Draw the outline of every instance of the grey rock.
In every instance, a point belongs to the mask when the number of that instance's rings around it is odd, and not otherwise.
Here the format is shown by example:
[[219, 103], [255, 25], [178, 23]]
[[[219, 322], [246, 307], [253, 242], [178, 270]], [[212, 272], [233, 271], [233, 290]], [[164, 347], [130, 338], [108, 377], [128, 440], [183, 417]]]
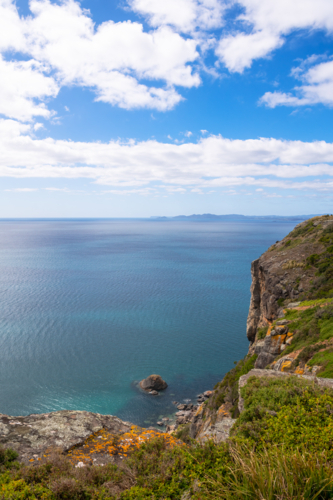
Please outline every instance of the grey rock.
[[272, 330], [270, 335], [273, 336], [286, 334], [288, 332], [288, 328], [289, 327], [285, 326], [281, 328], [279, 328]]
[[255, 346], [255, 354], [259, 354], [263, 351], [265, 343], [264, 339], [259, 341], [258, 340]]
[[258, 357], [255, 363], [255, 368], [262, 369], [266, 367], [268, 365], [273, 362], [276, 356], [267, 352], [261, 352]]
[[140, 382], [140, 386], [143, 390], [147, 391], [156, 390], [154, 391], [159, 391], [163, 390], [167, 388], [167, 383], [162, 379], [160, 375], [153, 374], [146, 378], [141, 381]]
[[231, 429], [236, 421], [236, 419], [228, 418], [224, 418], [223, 420], [215, 424], [210, 426], [197, 436], [197, 440], [200, 442], [204, 442], [211, 439], [217, 444], [221, 442], [225, 441], [229, 438]]

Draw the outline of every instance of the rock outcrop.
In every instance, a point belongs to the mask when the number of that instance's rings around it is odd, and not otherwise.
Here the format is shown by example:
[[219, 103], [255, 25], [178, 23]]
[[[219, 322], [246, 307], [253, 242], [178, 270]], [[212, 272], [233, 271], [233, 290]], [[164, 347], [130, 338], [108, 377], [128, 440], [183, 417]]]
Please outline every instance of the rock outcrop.
[[153, 374], [142, 380], [139, 384], [141, 388], [147, 392], [156, 391], [160, 391], [166, 389], [168, 385], [167, 384], [162, 378], [160, 375]]
[[76, 446], [82, 445], [88, 437], [104, 429], [113, 434], [118, 436], [130, 430], [132, 425], [130, 422], [124, 422], [117, 417], [92, 413], [84, 411], [60, 411], [56, 412], [43, 414], [35, 414], [23, 417], [22, 416], [16, 417], [0, 414], [0, 443], [6, 447], [11, 447], [19, 453], [20, 460], [24, 462], [40, 458], [49, 453], [55, 451], [64, 453]]

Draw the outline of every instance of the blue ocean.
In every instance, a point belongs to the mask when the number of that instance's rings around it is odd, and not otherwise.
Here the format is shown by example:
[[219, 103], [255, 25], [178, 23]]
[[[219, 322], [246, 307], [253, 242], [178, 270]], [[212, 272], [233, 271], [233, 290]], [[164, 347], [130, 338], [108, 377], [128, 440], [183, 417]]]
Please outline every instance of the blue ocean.
[[[0, 228], [0, 413], [22, 415], [66, 409], [84, 410], [115, 415], [139, 425], [150, 426], [162, 416], [170, 416], [174, 410], [173, 400], [195, 399], [196, 394], [213, 387], [234, 364], [247, 353], [246, 322], [250, 298], [250, 262], [257, 258], [274, 242], [284, 237], [294, 226], [296, 222], [196, 222], [135, 220], [1, 220]], [[135, 383], [153, 373], [160, 374], [169, 384], [168, 389], [156, 398], [140, 392]]]

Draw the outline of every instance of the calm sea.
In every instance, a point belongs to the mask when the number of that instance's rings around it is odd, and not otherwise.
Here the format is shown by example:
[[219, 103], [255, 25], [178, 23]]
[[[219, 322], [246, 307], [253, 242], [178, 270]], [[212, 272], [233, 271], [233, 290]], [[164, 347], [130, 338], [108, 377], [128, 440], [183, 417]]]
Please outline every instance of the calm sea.
[[[174, 409], [173, 400], [193, 399], [199, 392], [211, 388], [247, 352], [246, 323], [250, 297], [250, 264], [274, 242], [282, 238], [294, 227], [295, 223], [176, 222], [170, 221], [97, 220], [9, 221], [1, 220], [0, 229], [0, 413], [22, 415], [65, 409], [85, 410], [114, 415], [141, 425], [153, 425], [159, 417], [170, 415]], [[134, 382], [158, 372], [170, 385], [160, 397], [148, 396], [139, 392]]]

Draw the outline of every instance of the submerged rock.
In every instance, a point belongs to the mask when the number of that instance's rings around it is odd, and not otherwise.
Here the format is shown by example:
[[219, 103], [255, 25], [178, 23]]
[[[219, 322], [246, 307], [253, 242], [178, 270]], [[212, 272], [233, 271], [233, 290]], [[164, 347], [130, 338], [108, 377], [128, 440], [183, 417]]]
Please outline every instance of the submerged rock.
[[168, 385], [167, 384], [161, 377], [160, 375], [153, 374], [142, 380], [139, 384], [142, 389], [146, 391], [151, 393], [151, 391], [160, 391], [166, 389]]

